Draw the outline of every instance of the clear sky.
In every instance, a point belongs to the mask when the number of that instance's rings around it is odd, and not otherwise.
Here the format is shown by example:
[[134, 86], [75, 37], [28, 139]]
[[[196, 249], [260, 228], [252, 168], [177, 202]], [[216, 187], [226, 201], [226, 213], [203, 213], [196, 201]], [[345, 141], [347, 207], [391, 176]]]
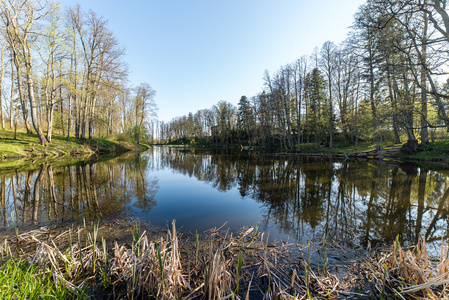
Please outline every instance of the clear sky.
[[264, 70], [275, 71], [281, 66], [294, 61], [304, 55], [310, 55], [315, 47], [321, 47], [324, 42], [329, 40], [338, 44], [344, 40], [351, 24], [355, 13], [364, 0], [164, 0], [130, 0], [126, 1], [108, 0], [59, 0], [63, 7], [79, 3], [84, 11], [90, 9], [109, 20], [109, 27], [126, 50], [125, 60], [129, 63], [131, 85], [136, 86], [142, 82], [147, 82], [158, 92], [155, 99], [159, 109], [159, 119], [164, 121], [209, 107], [224, 99], [236, 105], [242, 95], [253, 96], [262, 90]]

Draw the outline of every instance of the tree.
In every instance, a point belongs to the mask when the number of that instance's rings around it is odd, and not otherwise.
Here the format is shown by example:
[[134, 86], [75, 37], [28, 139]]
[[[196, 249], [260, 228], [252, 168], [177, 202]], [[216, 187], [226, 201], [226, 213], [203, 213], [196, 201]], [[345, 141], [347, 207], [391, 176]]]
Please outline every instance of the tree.
[[308, 87], [308, 96], [311, 114], [308, 116], [312, 125], [312, 130], [314, 134], [315, 147], [318, 148], [319, 144], [321, 144], [322, 138], [322, 134], [324, 130], [323, 126], [325, 123], [327, 114], [325, 114], [326, 110], [324, 109], [325, 95], [325, 81], [318, 68], [314, 68], [307, 76], [306, 80]]
[[328, 41], [324, 43], [321, 49], [321, 65], [327, 80], [328, 106], [329, 130], [328, 128], [329, 134], [329, 147], [332, 148], [333, 136], [333, 93], [332, 95], [333, 88], [333, 84], [335, 68], [335, 57], [336, 47], [333, 42]]
[[296, 115], [297, 121], [296, 119], [297, 141], [297, 151], [300, 151], [301, 137], [301, 121], [302, 107], [303, 103], [302, 102], [305, 89], [305, 79], [307, 72], [307, 59], [304, 55], [303, 57], [299, 59], [295, 62], [293, 66], [294, 72], [293, 71], [294, 91], [295, 99]]
[[84, 64], [83, 85], [81, 95], [80, 107], [78, 109], [81, 126], [81, 138], [85, 139], [87, 134], [91, 139], [95, 126], [96, 106], [101, 88], [105, 85], [106, 77], [117, 79], [126, 77], [127, 71], [126, 67], [121, 60], [124, 54], [124, 49], [119, 46], [118, 42], [111, 31], [107, 27], [107, 21], [103, 17], [99, 17], [95, 12], [91, 11], [87, 13], [83, 13], [79, 5], [69, 10], [69, 22], [76, 32], [82, 48], [83, 66]]
[[3, 79], [5, 72], [6, 65], [4, 63], [4, 48], [3, 44], [0, 44], [0, 91], [0, 125], [3, 130], [5, 126], [5, 119], [3, 105]]
[[57, 75], [57, 61], [62, 61], [64, 53], [62, 51], [63, 40], [60, 28], [61, 27], [59, 6], [54, 4], [48, 15], [48, 26], [44, 28], [45, 32], [40, 54], [43, 62], [44, 63], [43, 78], [42, 77], [47, 119], [47, 134], [46, 138], [49, 143], [51, 143], [54, 117], [54, 110], [56, 103], [56, 97], [57, 91], [61, 84], [61, 78], [62, 74]]
[[140, 141], [141, 130], [145, 119], [151, 119], [157, 116], [157, 106], [154, 99], [156, 92], [148, 83], [141, 83], [136, 89], [136, 95], [134, 99], [135, 113], [135, 117], [136, 127], [138, 127], [137, 142], [139, 145]]
[[239, 121], [241, 122], [241, 126], [246, 133], [248, 139], [248, 143], [251, 148], [252, 144], [252, 132], [254, 124], [254, 119], [253, 110], [247, 97], [243, 95], [240, 99], [238, 106], [238, 111]]
[[[32, 123], [42, 145], [46, 145], [47, 141], [39, 125], [37, 111], [37, 101], [35, 96], [35, 92], [33, 60], [33, 50], [34, 40], [41, 36], [36, 27], [35, 29], [35, 23], [46, 16], [49, 12], [46, 6], [40, 3], [40, 1], [32, 2], [28, 0], [18, 3], [12, 0], [5, 0], [0, 8], [1, 18], [6, 30], [6, 39], [14, 56], [14, 63], [18, 72], [18, 82], [21, 82], [21, 72], [22, 63], [24, 64], [26, 79], [29, 104], [31, 112]], [[19, 85], [19, 93], [21, 88]]]

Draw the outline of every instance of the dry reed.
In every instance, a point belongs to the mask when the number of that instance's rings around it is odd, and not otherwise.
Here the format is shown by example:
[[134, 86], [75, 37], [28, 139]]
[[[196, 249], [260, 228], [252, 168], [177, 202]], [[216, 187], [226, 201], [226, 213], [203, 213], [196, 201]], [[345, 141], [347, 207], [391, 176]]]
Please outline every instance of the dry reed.
[[[178, 234], [174, 220], [171, 227], [165, 234], [156, 236], [136, 228], [133, 232], [133, 243], [129, 244], [109, 241], [109, 248], [105, 238], [96, 238], [103, 227], [94, 226], [92, 235], [86, 226], [72, 228], [54, 236], [49, 228], [42, 228], [6, 238], [0, 245], [0, 256], [3, 260], [12, 256], [28, 257], [42, 272], [52, 272], [55, 281], [77, 292], [89, 285], [93, 295], [106, 295], [112, 299], [313, 299], [321, 298], [332, 299], [344, 297], [363, 299], [369, 297], [379, 298], [393, 296], [404, 299], [429, 298], [447, 298], [446, 286], [449, 282], [449, 260], [447, 247], [443, 246], [439, 263], [432, 263], [428, 258], [425, 240], [421, 240], [417, 246], [411, 249], [403, 249], [397, 240], [392, 247], [371, 253], [366, 251], [362, 257], [349, 249], [343, 249], [330, 241], [325, 241], [321, 244], [307, 247], [281, 243], [271, 243], [254, 226], [235, 236], [219, 228], [192, 237]], [[360, 289], [370, 283], [371, 288], [367, 290]]]
[[439, 261], [432, 262], [428, 256], [426, 243], [425, 239], [420, 239], [417, 245], [408, 249], [404, 249], [396, 238], [396, 242], [390, 247], [378, 252], [365, 266], [369, 271], [368, 273], [383, 298], [385, 294], [394, 294], [397, 298], [408, 299], [448, 299], [447, 286], [449, 282], [449, 271], [448, 273], [449, 260], [447, 247], [444, 243], [441, 248]]

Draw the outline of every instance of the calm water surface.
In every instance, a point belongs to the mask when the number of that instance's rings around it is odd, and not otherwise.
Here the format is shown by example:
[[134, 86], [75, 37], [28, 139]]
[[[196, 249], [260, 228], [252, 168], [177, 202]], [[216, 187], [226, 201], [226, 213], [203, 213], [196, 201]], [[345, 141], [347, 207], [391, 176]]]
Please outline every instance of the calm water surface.
[[448, 172], [423, 169], [409, 164], [390, 166], [359, 161], [291, 156], [277, 156], [243, 152], [229, 154], [161, 147], [156, 147], [143, 154], [118, 158], [108, 161], [60, 168], [44, 165], [38, 171], [20, 172], [0, 172], [0, 218], [3, 227], [11, 227], [13, 218], [20, 226], [41, 225], [52, 223], [69, 224], [84, 217], [90, 220], [100, 218], [122, 218], [137, 217], [163, 227], [174, 219], [183, 231], [200, 232], [227, 223], [225, 227], [235, 232], [245, 226], [259, 224], [261, 230], [269, 232], [271, 237], [303, 243], [310, 241], [321, 241], [324, 235], [342, 243], [367, 245], [368, 241], [374, 242], [381, 238], [391, 242], [398, 235], [405, 244], [415, 243], [419, 236], [424, 236], [431, 245], [438, 248], [438, 241], [448, 236], [448, 207], [449, 187]]

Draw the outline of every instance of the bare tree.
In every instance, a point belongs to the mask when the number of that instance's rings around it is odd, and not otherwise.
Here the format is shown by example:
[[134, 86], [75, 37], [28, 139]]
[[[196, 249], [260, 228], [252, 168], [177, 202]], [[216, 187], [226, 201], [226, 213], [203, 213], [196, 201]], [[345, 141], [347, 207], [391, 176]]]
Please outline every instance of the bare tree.
[[335, 68], [335, 57], [336, 47], [333, 42], [328, 41], [323, 44], [321, 51], [321, 65], [327, 80], [328, 103], [329, 125], [328, 123], [329, 129], [329, 147], [332, 148], [333, 138], [333, 93], [332, 95], [333, 89], [333, 84]]
[[[32, 1], [27, 0], [19, 2], [12, 0], [3, 1], [3, 5], [0, 7], [1, 19], [6, 28], [6, 39], [13, 53], [14, 61], [18, 74], [18, 82], [22, 81], [20, 71], [22, 62], [24, 63], [29, 103], [31, 111], [31, 117], [32, 123], [42, 145], [46, 145], [47, 141], [39, 125], [37, 111], [37, 103], [34, 91], [35, 87], [34, 81], [33, 56], [32, 46], [34, 41], [38, 38], [40, 34], [34, 31], [36, 22], [45, 17], [48, 13], [47, 7], [39, 1]], [[19, 91], [22, 89], [19, 86]]]
[[62, 35], [59, 29], [60, 27], [60, 17], [59, 6], [52, 4], [52, 8], [48, 16], [48, 26], [44, 28], [45, 32], [40, 54], [45, 67], [42, 80], [43, 82], [43, 87], [45, 98], [47, 122], [47, 141], [51, 144], [53, 126], [54, 112], [55, 106], [57, 101], [56, 97], [57, 91], [61, 84], [61, 71], [58, 77], [56, 73], [57, 62], [62, 60], [64, 55], [61, 48], [62, 48], [63, 42]]

